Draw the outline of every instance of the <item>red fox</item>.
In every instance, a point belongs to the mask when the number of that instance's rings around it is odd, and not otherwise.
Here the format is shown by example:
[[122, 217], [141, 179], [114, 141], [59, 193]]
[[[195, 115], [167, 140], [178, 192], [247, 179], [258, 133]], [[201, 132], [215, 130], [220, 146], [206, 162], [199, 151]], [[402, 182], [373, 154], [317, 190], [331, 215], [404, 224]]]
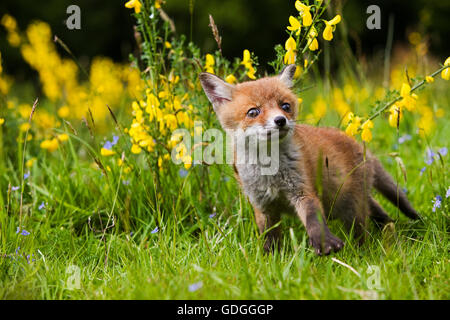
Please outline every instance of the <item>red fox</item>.
[[248, 135], [278, 134], [279, 152], [279, 169], [274, 175], [263, 175], [257, 170], [258, 164], [234, 164], [236, 176], [254, 209], [256, 222], [262, 234], [267, 230], [264, 248], [270, 251], [279, 241], [280, 229], [272, 227], [279, 222], [281, 213], [296, 214], [305, 226], [309, 238], [309, 242], [317, 254], [324, 255], [339, 251], [344, 245], [343, 241], [331, 233], [326, 222], [328, 218], [340, 218], [349, 231], [353, 230], [355, 236], [362, 243], [365, 237], [366, 224], [369, 216], [379, 227], [393, 221], [370, 194], [371, 188], [374, 187], [411, 219], [418, 219], [419, 215], [412, 207], [403, 191], [397, 188], [393, 179], [383, 168], [378, 159], [368, 151], [364, 157], [363, 147], [352, 138], [335, 128], [322, 128], [296, 123], [298, 108], [298, 99], [291, 91], [296, 65], [287, 65], [279, 75], [233, 85], [210, 73], [200, 73], [200, 82], [224, 130], [240, 130]]

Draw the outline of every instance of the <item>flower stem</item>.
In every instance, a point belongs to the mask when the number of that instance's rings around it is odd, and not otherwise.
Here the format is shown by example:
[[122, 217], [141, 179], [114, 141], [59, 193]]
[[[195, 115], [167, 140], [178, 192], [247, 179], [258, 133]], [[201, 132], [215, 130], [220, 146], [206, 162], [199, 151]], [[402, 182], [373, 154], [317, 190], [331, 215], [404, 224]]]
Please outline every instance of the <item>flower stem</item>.
[[[378, 116], [388, 108], [394, 104], [396, 102], [402, 99], [402, 97], [400, 96], [392, 100], [379, 110], [367, 119], [370, 120], [372, 120]], [[412, 92], [424, 85], [427, 82], [424, 80], [422, 80], [411, 88], [410, 92]], [[450, 66], [443, 66], [430, 75], [432, 77], [434, 77], [442, 71]]]

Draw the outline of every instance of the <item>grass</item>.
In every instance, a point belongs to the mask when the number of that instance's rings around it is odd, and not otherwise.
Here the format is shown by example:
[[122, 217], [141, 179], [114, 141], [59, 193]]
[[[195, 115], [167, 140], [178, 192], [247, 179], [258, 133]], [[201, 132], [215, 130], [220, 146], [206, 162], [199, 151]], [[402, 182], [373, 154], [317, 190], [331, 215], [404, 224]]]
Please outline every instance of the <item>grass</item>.
[[[347, 243], [342, 251], [327, 257], [317, 257], [308, 245], [305, 229], [297, 219], [286, 217], [281, 221], [284, 233], [282, 249], [269, 255], [264, 253], [251, 208], [232, 176], [232, 169], [226, 165], [196, 166], [183, 178], [178, 175], [178, 168], [158, 173], [151, 171], [144, 158], [129, 157], [134, 170], [126, 175], [113, 159], [96, 156], [108, 170], [94, 169], [89, 154], [99, 153], [91, 146], [99, 144], [99, 137], [89, 138], [86, 127], [76, 135], [67, 127], [71, 139], [52, 155], [31, 146], [25, 152], [38, 154], [39, 159], [33, 166], [30, 177], [24, 181], [22, 225], [30, 234], [26, 236], [16, 232], [20, 222], [20, 190], [8, 192], [8, 184], [20, 185], [20, 172], [14, 154], [4, 152], [0, 165], [2, 170], [0, 180], [2, 209], [0, 213], [0, 298], [5, 299], [372, 299], [449, 299], [449, 284], [448, 199], [446, 199], [448, 155], [438, 159], [421, 174], [426, 147], [448, 147], [448, 118], [438, 120], [434, 136], [424, 139], [415, 133], [410, 120], [401, 131], [412, 134], [412, 140], [398, 145], [395, 131], [382, 120], [376, 123], [370, 148], [399, 182], [400, 187], [406, 187], [409, 198], [424, 220], [419, 222], [411, 222], [379, 195], [375, 196], [396, 220], [395, 227], [381, 232], [372, 226], [370, 238], [360, 247], [342, 229], [340, 222], [332, 221], [330, 229]], [[390, 152], [398, 152], [406, 167], [407, 183], [402, 174]], [[432, 200], [438, 193], [444, 197], [442, 207], [432, 212]], [[448, 93], [440, 96], [439, 105], [448, 105]], [[79, 274], [79, 289], [71, 286]], [[126, 138], [121, 136], [119, 143], [126, 149]], [[4, 145], [8, 144], [8, 137], [3, 136]], [[192, 283], [201, 288], [192, 291]], [[333, 125], [334, 121], [329, 120], [323, 124]], [[46, 208], [38, 209], [43, 201]], [[308, 105], [308, 92], [304, 104]]]

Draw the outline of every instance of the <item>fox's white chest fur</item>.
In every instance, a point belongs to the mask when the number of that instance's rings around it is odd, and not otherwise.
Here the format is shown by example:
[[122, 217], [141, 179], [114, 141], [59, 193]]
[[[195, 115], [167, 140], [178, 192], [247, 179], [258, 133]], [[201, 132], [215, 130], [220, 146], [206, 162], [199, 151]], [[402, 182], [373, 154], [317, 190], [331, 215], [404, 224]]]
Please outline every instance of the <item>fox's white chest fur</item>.
[[301, 156], [300, 150], [291, 143], [292, 142], [287, 139], [280, 144], [279, 153], [279, 162], [278, 169], [274, 174], [268, 175], [262, 175], [262, 164], [251, 164], [247, 163], [241, 164], [236, 164], [236, 168], [243, 186], [244, 192], [248, 196], [251, 203], [261, 209], [274, 203], [280, 200], [285, 201], [290, 198], [295, 194], [301, 194], [302, 186], [304, 182], [300, 173], [298, 164]]

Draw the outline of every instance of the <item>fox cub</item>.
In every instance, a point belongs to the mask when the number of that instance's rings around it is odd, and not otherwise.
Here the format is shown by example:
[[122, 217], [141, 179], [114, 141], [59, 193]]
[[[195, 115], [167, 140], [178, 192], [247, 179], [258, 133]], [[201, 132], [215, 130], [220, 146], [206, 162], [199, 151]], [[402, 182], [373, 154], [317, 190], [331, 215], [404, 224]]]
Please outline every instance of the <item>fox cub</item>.
[[366, 224], [369, 217], [380, 227], [392, 220], [370, 194], [373, 186], [412, 220], [420, 218], [408, 201], [406, 196], [396, 185], [392, 178], [383, 168], [378, 159], [368, 151], [364, 160], [363, 147], [352, 138], [333, 128], [320, 128], [296, 123], [298, 107], [297, 97], [290, 90], [296, 65], [287, 65], [278, 76], [268, 77], [233, 85], [210, 73], [200, 73], [200, 82], [224, 130], [241, 132], [246, 136], [257, 135], [258, 137], [276, 135], [279, 149], [279, 168], [274, 175], [263, 175], [258, 169], [259, 164], [233, 163], [237, 178], [254, 209], [256, 221], [261, 233], [270, 229], [266, 234], [265, 249], [269, 251], [277, 241], [280, 235], [279, 227], [272, 228], [280, 219], [280, 213], [296, 214], [305, 226], [310, 243], [317, 254], [321, 255], [339, 251], [344, 245], [343, 241], [331, 233], [326, 222], [329, 218], [340, 218], [348, 230], [353, 230], [354, 235], [362, 242], [365, 237]]

